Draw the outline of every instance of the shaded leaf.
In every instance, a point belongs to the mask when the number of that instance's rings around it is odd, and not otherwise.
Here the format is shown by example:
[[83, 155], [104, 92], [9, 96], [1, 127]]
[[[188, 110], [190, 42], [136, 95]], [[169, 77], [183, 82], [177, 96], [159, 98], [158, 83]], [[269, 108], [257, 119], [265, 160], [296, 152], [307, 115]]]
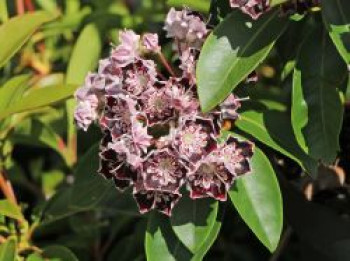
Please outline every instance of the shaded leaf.
[[109, 191], [115, 189], [110, 182], [109, 182], [99, 174], [97, 172], [99, 165], [99, 145], [95, 145], [81, 158], [77, 166], [75, 173], [75, 181], [70, 199], [70, 206], [77, 209], [90, 209], [96, 206], [103, 198], [107, 196]]
[[201, 199], [193, 200], [186, 196], [184, 196], [175, 207], [172, 214], [171, 219], [171, 224], [174, 231], [177, 236], [182, 242], [192, 253], [196, 253], [200, 250], [207, 239], [212, 230], [215, 223], [217, 217], [218, 207], [218, 202], [210, 199]]
[[272, 252], [275, 250], [279, 242], [283, 225], [283, 211], [282, 200], [279, 185], [273, 169], [268, 159], [262, 151], [256, 147], [251, 162], [252, 169], [251, 173], [237, 180], [229, 193], [231, 199], [240, 215], [252, 231], [263, 244]]
[[161, 256], [162, 261], [175, 261], [179, 260], [184, 261], [192, 259], [193, 255], [183, 244], [176, 236], [172, 229], [169, 218], [164, 215], [157, 212], [153, 211], [149, 217], [148, 222], [145, 240], [145, 244], [146, 256], [148, 261], [158, 261]]
[[50, 246], [45, 248], [42, 255], [43, 255], [44, 258], [49, 258], [50, 260], [57, 261], [78, 261], [77, 257], [76, 257], [72, 251], [65, 247], [64, 246], [54, 245], [55, 246]]
[[308, 171], [310, 175], [315, 175], [317, 170], [317, 161], [306, 154], [300, 147], [292, 130], [291, 121], [287, 114], [284, 111], [270, 110], [264, 107], [262, 108], [256, 108], [247, 106], [249, 107], [240, 114], [240, 119], [234, 124], [240, 129], [266, 145], [272, 148], [295, 161], [304, 169]]
[[206, 112], [212, 109], [226, 98], [236, 86], [248, 76], [269, 53], [276, 40], [286, 27], [288, 22], [280, 17], [278, 12], [271, 12], [256, 21], [252, 21], [248, 16], [243, 14], [239, 11], [234, 11], [219, 25], [207, 39], [202, 49], [199, 59], [197, 68], [198, 90], [202, 111]]
[[336, 0], [332, 1], [322, 1], [321, 6], [322, 4], [322, 11], [323, 17], [326, 27], [329, 32], [330, 36], [339, 52], [347, 64], [350, 64], [350, 2], [347, 0]]
[[0, 42], [0, 68], [4, 66], [8, 61], [25, 43], [29, 38], [41, 25], [54, 19], [55, 19], [55, 16], [47, 12], [41, 11], [36, 12], [15, 17], [11, 19], [7, 22], [0, 26], [0, 39], [7, 39]]
[[317, 160], [321, 160], [329, 164], [333, 162], [339, 149], [339, 136], [342, 123], [343, 107], [340, 91], [339, 90], [343, 84], [347, 84], [347, 68], [345, 64], [334, 47], [325, 31], [320, 28], [314, 28], [302, 45], [298, 57], [293, 78], [292, 105], [292, 124], [294, 132], [298, 142], [305, 152]]

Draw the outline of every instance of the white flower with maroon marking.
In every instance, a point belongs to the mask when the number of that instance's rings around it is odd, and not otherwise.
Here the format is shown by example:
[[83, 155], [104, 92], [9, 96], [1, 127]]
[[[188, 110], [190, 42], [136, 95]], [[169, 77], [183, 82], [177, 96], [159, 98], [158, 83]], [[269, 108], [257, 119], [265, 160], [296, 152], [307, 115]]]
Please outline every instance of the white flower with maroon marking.
[[202, 160], [198, 162], [197, 166], [188, 174], [187, 178], [191, 193], [190, 194], [192, 198], [212, 197], [218, 200], [225, 201], [227, 198], [227, 193], [236, 178], [250, 172], [250, 160], [253, 154], [253, 144], [249, 142], [239, 141], [231, 136], [225, 143]]
[[164, 88], [151, 88], [143, 94], [141, 102], [141, 107], [142, 111], [146, 114], [147, 118], [147, 122], [149, 126], [156, 124], [164, 124], [170, 120], [175, 118], [175, 109], [172, 102], [172, 98], [171, 94], [167, 89], [163, 87]]
[[187, 170], [183, 164], [179, 160], [175, 153], [168, 149], [164, 149], [152, 152], [143, 163], [142, 168], [142, 175], [144, 182], [144, 186], [146, 190], [156, 190], [172, 192], [176, 192], [182, 184], [182, 180]]
[[139, 56], [139, 54], [140, 36], [134, 33], [134, 32], [130, 30], [126, 30], [119, 33], [119, 40], [121, 44], [113, 50], [112, 49], [111, 57], [118, 67], [125, 67], [130, 64], [134, 62]]
[[121, 94], [113, 96], [106, 96], [106, 102], [104, 112], [101, 118], [100, 123], [103, 129], [107, 129], [110, 131], [113, 138], [117, 138], [124, 134], [130, 133], [132, 126], [132, 119], [137, 115], [136, 106], [136, 101], [127, 96]]
[[217, 147], [217, 143], [214, 136], [215, 135], [215, 131], [213, 123], [210, 119], [196, 117], [193, 119], [187, 119], [182, 122], [175, 135], [173, 144], [174, 148], [178, 151], [179, 155], [184, 159], [190, 164], [195, 164], [199, 160], [207, 155], [211, 152]]
[[148, 89], [153, 87], [157, 79], [156, 64], [151, 60], [140, 60], [135, 63], [133, 67], [126, 71], [125, 83], [122, 88], [132, 95], [138, 96]]
[[270, 0], [230, 0], [230, 4], [232, 8], [238, 8], [243, 12], [247, 14], [253, 18], [253, 19], [257, 19], [258, 18], [263, 14], [270, 10]]

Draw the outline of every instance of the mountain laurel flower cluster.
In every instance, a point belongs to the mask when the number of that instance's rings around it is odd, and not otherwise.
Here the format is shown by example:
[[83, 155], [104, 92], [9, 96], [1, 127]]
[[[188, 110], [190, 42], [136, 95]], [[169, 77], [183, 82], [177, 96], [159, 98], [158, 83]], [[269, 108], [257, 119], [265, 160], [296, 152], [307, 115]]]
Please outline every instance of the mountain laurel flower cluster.
[[[77, 126], [86, 131], [93, 122], [98, 123], [103, 133], [103, 137], [100, 146], [100, 164], [99, 173], [108, 179], [112, 179], [118, 189], [123, 190], [132, 187], [134, 197], [142, 214], [154, 208], [170, 216], [173, 207], [181, 197], [180, 187], [187, 186], [192, 199], [210, 197], [222, 201], [227, 200], [227, 193], [236, 178], [250, 172], [250, 160], [253, 154], [253, 143], [239, 140], [233, 137], [228, 138], [226, 142], [219, 142], [220, 131], [225, 121], [234, 121], [239, 117], [237, 110], [241, 105], [241, 100], [232, 94], [216, 109], [206, 114], [201, 113], [196, 88], [195, 66], [201, 48], [208, 33], [206, 25], [199, 16], [186, 9], [181, 11], [171, 9], [167, 16], [164, 28], [168, 37], [174, 40], [175, 55], [178, 57], [177, 68], [173, 70], [162, 54], [158, 41], [158, 35], [148, 33], [141, 36], [129, 30], [122, 31], [119, 36], [120, 44], [112, 50], [108, 58], [100, 61], [98, 72], [87, 75], [85, 83], [75, 94], [78, 104], [75, 111], [75, 119]], [[162, 73], [155, 60], [161, 61], [168, 72]]]
[[230, 4], [232, 8], [238, 8], [243, 12], [247, 14], [253, 18], [254, 19], [256, 19], [269, 10], [270, 10], [270, 0], [230, 0]]

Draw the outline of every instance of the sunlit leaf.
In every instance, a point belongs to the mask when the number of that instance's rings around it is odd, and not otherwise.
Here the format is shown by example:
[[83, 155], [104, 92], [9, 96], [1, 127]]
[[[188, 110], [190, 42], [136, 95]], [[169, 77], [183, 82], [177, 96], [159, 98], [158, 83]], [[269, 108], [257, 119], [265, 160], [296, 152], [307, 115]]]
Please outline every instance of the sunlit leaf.
[[252, 231], [263, 244], [272, 252], [275, 250], [279, 242], [283, 225], [283, 211], [281, 194], [276, 175], [268, 159], [265, 155], [259, 148], [255, 147], [253, 157], [251, 161], [251, 173], [237, 180], [229, 193], [232, 201], [240, 215]]
[[0, 26], [0, 39], [2, 39], [0, 42], [0, 68], [4, 66], [8, 61], [25, 43], [34, 32], [43, 24], [57, 18], [50, 13], [42, 11], [27, 14], [10, 19], [9, 21]]
[[212, 109], [226, 98], [234, 88], [250, 74], [269, 53], [276, 40], [286, 27], [288, 22], [279, 16], [279, 12], [271, 12], [256, 21], [252, 21], [248, 16], [243, 14], [239, 11], [234, 11], [232, 14], [225, 18], [207, 39], [202, 49], [199, 59], [197, 68], [198, 90], [202, 111], [206, 112]]
[[20, 99], [16, 102], [12, 104], [7, 109], [0, 112], [0, 120], [12, 114], [21, 112], [34, 110], [44, 106], [52, 105], [58, 102], [68, 98], [72, 96], [77, 87], [74, 85], [55, 86], [36, 89], [30, 91]]
[[8, 200], [0, 200], [0, 215], [2, 215], [19, 220], [24, 220], [24, 218], [22, 214], [21, 209], [16, 205], [15, 204]]

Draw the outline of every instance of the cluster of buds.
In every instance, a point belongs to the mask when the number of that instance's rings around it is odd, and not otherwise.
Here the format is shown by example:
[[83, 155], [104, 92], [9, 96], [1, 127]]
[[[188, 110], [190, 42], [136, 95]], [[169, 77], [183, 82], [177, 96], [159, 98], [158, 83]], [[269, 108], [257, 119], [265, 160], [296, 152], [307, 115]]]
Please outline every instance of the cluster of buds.
[[[236, 178], [250, 172], [250, 162], [253, 152], [253, 144], [230, 137], [224, 142], [219, 142], [220, 130], [226, 121], [235, 121], [239, 116], [237, 111], [242, 101], [232, 94], [217, 108], [206, 114], [201, 113], [196, 88], [195, 66], [202, 45], [208, 33], [206, 26], [202, 19], [188, 10], [177, 11], [172, 8], [167, 16], [164, 28], [168, 37], [174, 39], [175, 54], [178, 59], [178, 69], [173, 69], [162, 54], [156, 34], [137, 35], [133, 31], [125, 30], [120, 33], [120, 44], [111, 51], [110, 57], [101, 61], [97, 73], [90, 73], [86, 78], [85, 84], [76, 92], [77, 106], [75, 113], [75, 119], [78, 126], [85, 130], [94, 122], [98, 123], [103, 133], [103, 137], [100, 146], [100, 164], [99, 173], [106, 178], [114, 181], [116, 187], [121, 190], [132, 187], [134, 197], [142, 214], [154, 208], [170, 216], [173, 207], [181, 197], [180, 188], [187, 187], [192, 199], [210, 197], [222, 201], [227, 200], [227, 193]], [[167, 72], [160, 70], [159, 65], [148, 57], [153, 57], [162, 62]]]
[[270, 10], [270, 0], [230, 0], [230, 4], [232, 8], [238, 8], [243, 12], [247, 14], [253, 18], [253, 19], [257, 19], [258, 18], [263, 14]]

